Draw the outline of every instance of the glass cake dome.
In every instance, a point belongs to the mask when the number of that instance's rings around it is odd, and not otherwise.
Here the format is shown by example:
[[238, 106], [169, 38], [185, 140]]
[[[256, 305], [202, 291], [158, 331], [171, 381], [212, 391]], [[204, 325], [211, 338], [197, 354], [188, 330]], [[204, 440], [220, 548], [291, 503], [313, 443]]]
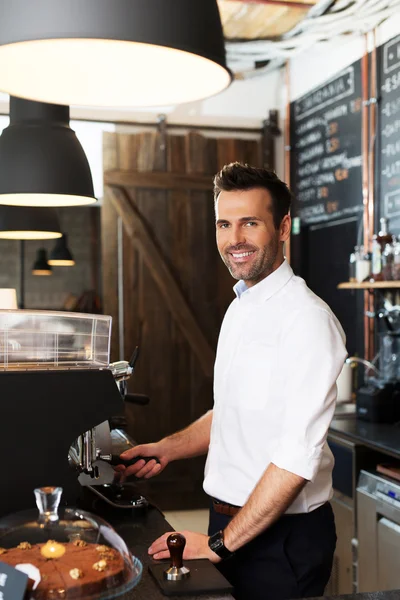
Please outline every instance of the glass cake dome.
[[34, 490], [39, 514], [31, 510], [12, 514], [0, 520], [0, 561], [28, 574], [28, 597], [37, 600], [77, 599], [82, 600], [109, 600], [129, 591], [140, 581], [142, 570], [142, 563], [131, 554], [123, 540], [111, 526], [99, 517], [79, 509], [66, 508], [58, 513], [62, 490], [58, 487], [42, 487]]

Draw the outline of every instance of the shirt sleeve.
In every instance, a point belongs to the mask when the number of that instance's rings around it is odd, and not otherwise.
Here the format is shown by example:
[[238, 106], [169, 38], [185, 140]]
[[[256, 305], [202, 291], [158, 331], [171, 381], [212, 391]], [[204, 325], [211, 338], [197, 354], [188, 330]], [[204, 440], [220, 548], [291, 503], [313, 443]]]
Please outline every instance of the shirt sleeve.
[[347, 355], [343, 331], [330, 313], [323, 309], [316, 307], [299, 313], [290, 326], [290, 330], [284, 337], [282, 345], [282, 357], [287, 375], [283, 388], [282, 402], [286, 403], [280, 438], [271, 462], [278, 467], [298, 475], [309, 481], [314, 479], [319, 469], [324, 445], [326, 441], [329, 426], [334, 413], [337, 392], [336, 381], [340, 373]]

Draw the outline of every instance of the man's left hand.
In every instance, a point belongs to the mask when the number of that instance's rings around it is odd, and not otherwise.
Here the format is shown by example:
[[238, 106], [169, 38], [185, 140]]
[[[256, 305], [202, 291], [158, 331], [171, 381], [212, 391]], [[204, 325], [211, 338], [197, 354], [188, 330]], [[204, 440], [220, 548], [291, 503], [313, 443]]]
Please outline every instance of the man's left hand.
[[[184, 549], [183, 558], [187, 560], [200, 559], [207, 559], [214, 563], [220, 562], [221, 558], [211, 550], [208, 545], [209, 536], [203, 534], [184, 530], [180, 532], [186, 539], [186, 544]], [[176, 532], [168, 532], [163, 535], [154, 541], [148, 550], [148, 552], [153, 558], [157, 560], [169, 558], [170, 554], [167, 545], [167, 539], [171, 533], [178, 533]]]

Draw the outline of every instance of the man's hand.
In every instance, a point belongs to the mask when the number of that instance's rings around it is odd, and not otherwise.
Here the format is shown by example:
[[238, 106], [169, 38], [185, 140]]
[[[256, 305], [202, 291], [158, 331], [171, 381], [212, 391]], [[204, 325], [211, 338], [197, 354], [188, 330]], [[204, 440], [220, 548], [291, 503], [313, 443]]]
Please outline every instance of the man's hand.
[[[180, 532], [186, 539], [186, 544], [184, 549], [183, 558], [184, 560], [203, 559], [207, 559], [214, 563], [220, 562], [221, 558], [210, 549], [208, 545], [209, 536], [203, 534], [184, 530]], [[148, 550], [148, 552], [153, 558], [157, 560], [169, 558], [170, 554], [167, 545], [167, 539], [172, 532], [168, 532], [163, 535], [154, 541]]]
[[[118, 472], [122, 479], [132, 475], [141, 478], [148, 479], [156, 475], [160, 474], [170, 461], [165, 443], [161, 441], [157, 443], [138, 445], [126, 451], [120, 455], [121, 460], [121, 464], [116, 466], [114, 470]], [[125, 461], [129, 461], [138, 456], [145, 457], [156, 457], [159, 462], [155, 460], [150, 460], [147, 462], [144, 460], [140, 460], [128, 467], [122, 463]]]

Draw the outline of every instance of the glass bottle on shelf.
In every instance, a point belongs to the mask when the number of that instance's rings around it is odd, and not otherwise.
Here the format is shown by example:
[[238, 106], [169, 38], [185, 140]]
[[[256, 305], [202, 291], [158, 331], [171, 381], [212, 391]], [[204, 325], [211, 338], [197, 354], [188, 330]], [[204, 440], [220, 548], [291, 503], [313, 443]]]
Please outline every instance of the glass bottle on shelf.
[[382, 253], [381, 246], [377, 239], [376, 240], [377, 236], [374, 236], [372, 243], [372, 254], [371, 277], [371, 281], [379, 281], [383, 280], [382, 269]]
[[400, 280], [400, 239], [398, 240], [394, 235], [393, 238], [393, 254], [392, 275], [392, 279], [398, 281]]
[[394, 256], [392, 243], [387, 243], [382, 254], [382, 273], [384, 281], [392, 280], [393, 276], [393, 270]]
[[380, 219], [380, 229], [376, 237], [377, 240], [380, 244], [382, 252], [383, 251], [386, 245], [392, 243], [392, 238], [393, 238], [392, 234], [388, 231], [388, 219], [383, 217], [381, 218]]
[[[378, 234], [374, 234], [372, 241], [372, 265], [370, 281], [382, 281], [386, 279], [386, 273], [384, 273], [384, 263], [387, 258], [390, 262], [389, 251], [386, 247], [391, 245], [393, 236], [388, 230], [388, 219], [383, 216], [380, 220], [380, 228]], [[388, 268], [387, 274], [390, 280], [392, 276]], [[385, 250], [387, 254], [385, 257]]]
[[354, 252], [350, 254], [349, 261], [349, 282], [353, 283], [357, 281], [356, 278], [356, 252]]
[[358, 254], [356, 256], [356, 280], [360, 283], [364, 281], [369, 279], [371, 271], [371, 265], [370, 256], [364, 250], [364, 246], [360, 246]]

